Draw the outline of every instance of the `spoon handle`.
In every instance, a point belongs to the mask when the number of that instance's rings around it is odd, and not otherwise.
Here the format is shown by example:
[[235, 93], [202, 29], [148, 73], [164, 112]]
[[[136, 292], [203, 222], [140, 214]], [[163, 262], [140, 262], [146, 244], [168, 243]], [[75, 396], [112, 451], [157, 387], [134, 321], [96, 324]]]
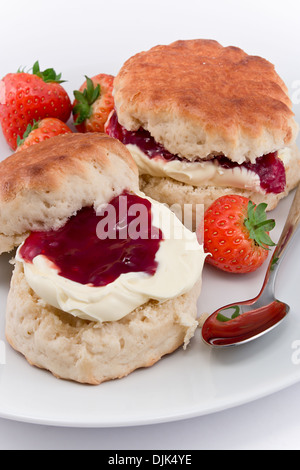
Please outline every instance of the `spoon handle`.
[[294, 199], [289, 212], [286, 222], [279, 240], [273, 254], [273, 259], [280, 259], [284, 252], [290, 240], [296, 231], [299, 226], [300, 218], [300, 185], [299, 185], [294, 197]]
[[288, 244], [293, 235], [294, 235], [299, 227], [300, 217], [300, 185], [299, 185], [295, 194], [286, 222], [269, 264], [264, 284], [261, 291], [263, 291], [270, 277], [274, 280], [276, 276], [277, 269], [279, 268], [280, 262], [282, 258]]

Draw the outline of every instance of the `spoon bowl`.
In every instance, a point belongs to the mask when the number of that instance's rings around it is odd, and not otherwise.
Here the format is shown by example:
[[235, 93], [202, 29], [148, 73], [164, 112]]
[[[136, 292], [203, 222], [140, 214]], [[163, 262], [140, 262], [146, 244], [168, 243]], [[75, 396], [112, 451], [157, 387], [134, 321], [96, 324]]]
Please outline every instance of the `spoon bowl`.
[[[252, 303], [236, 304], [229, 305], [218, 310], [207, 319], [202, 328], [202, 338], [208, 344], [214, 346], [228, 346], [244, 344], [261, 336], [276, 327], [286, 316], [291, 308], [288, 305], [275, 299], [274, 299], [262, 306], [258, 306], [256, 302]], [[235, 311], [231, 317], [227, 317], [228, 311]]]
[[260, 292], [255, 298], [237, 303], [233, 303], [220, 308], [209, 316], [204, 323], [202, 327], [202, 338], [205, 343], [214, 347], [224, 347], [240, 345], [255, 339], [270, 331], [281, 323], [285, 318], [290, 310], [290, 308], [287, 304], [276, 299], [275, 294], [275, 279], [284, 253], [289, 242], [299, 227], [300, 217], [300, 185], [296, 192], [290, 211], [280, 238], [274, 251], [268, 267], [263, 285]]

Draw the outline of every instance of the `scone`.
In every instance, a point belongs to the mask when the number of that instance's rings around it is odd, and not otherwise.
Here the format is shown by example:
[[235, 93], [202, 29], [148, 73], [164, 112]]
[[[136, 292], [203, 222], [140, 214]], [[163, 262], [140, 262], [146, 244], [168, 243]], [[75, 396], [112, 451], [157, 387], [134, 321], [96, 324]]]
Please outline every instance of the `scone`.
[[174, 299], [170, 299], [165, 302], [149, 301], [118, 321], [100, 323], [80, 319], [55, 308], [44, 302], [35, 294], [26, 281], [22, 265], [18, 262], [13, 277], [8, 300], [6, 328], [6, 337], [11, 346], [22, 353], [30, 364], [50, 371], [57, 377], [94, 385], [113, 379], [125, 377], [136, 369], [152, 366], [163, 356], [172, 352], [189, 341], [195, 331], [197, 310], [196, 306], [201, 287], [201, 280], [197, 282], [190, 291]]
[[128, 150], [118, 141], [103, 134], [70, 134], [54, 138], [17, 153], [0, 163], [0, 194], [2, 246], [12, 248], [17, 242], [14, 270], [7, 302], [6, 323], [6, 337], [11, 346], [25, 356], [29, 363], [48, 370], [57, 377], [89, 384], [99, 384], [105, 381], [123, 377], [138, 368], [150, 366], [182, 345], [185, 349], [197, 328], [197, 302], [201, 289], [201, 276], [205, 255], [196, 238], [166, 206], [144, 195], [139, 189], [138, 170]]
[[114, 85], [115, 110], [106, 125], [106, 132], [125, 144], [133, 156], [139, 168], [142, 190], [148, 195], [166, 204], [204, 204], [205, 209], [217, 198], [224, 194], [239, 194], [249, 197], [256, 203], [267, 201], [269, 211], [300, 181], [300, 166], [299, 153], [295, 143], [298, 130], [286, 86], [275, 70], [273, 65], [263, 58], [249, 55], [237, 47], [223, 47], [217, 41], [198, 39], [179, 41], [166, 45], [161, 45], [137, 54], [126, 61], [115, 78]]

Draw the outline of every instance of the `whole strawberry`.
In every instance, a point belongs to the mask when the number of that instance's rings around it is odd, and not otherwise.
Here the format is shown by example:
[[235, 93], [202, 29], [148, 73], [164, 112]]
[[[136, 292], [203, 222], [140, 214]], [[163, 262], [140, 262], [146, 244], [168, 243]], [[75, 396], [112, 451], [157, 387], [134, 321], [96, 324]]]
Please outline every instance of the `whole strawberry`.
[[114, 101], [112, 93], [114, 77], [111, 75], [103, 74], [99, 74], [91, 78], [86, 76], [86, 81], [81, 85], [80, 89], [74, 91], [74, 95], [75, 99], [73, 105], [73, 111], [74, 123], [78, 131], [83, 133], [88, 132], [104, 132], [104, 126], [110, 114], [114, 107]]
[[268, 256], [269, 246], [275, 246], [268, 233], [275, 227], [275, 222], [273, 219], [267, 220], [266, 211], [267, 204], [263, 203], [256, 206], [252, 201], [245, 197], [236, 195], [226, 195], [218, 199], [209, 207], [204, 216], [204, 251], [210, 254], [205, 258], [208, 263], [224, 271], [234, 273], [245, 273], [252, 272], [259, 268], [264, 262]]
[[0, 82], [0, 121], [5, 138], [9, 146], [14, 150], [17, 148], [17, 137], [23, 135], [27, 128], [28, 124], [33, 124], [34, 120], [38, 121], [46, 117], [54, 117], [66, 122], [70, 117], [72, 106], [69, 96], [62, 86], [61, 74], [57, 75], [55, 71], [51, 68], [41, 72], [38, 61], [33, 65], [32, 73], [20, 71], [16, 73], [8, 73]]
[[28, 147], [58, 135], [69, 133], [72, 133], [71, 129], [63, 122], [56, 118], [45, 118], [40, 121], [34, 121], [33, 125], [28, 124], [27, 128], [22, 138], [18, 135], [17, 142], [17, 147], [16, 151], [22, 150]]

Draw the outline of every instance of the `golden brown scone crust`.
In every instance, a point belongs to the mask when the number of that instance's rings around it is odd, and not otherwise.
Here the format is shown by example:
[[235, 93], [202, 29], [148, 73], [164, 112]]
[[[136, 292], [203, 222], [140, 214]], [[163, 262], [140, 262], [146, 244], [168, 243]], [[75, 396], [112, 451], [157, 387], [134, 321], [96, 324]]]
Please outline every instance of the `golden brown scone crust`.
[[160, 304], [155, 301], [150, 301], [135, 310], [119, 321], [100, 323], [81, 320], [48, 305], [36, 296], [27, 283], [24, 274], [22, 265], [17, 263], [14, 271], [7, 303], [6, 324], [6, 337], [11, 346], [24, 355], [30, 364], [49, 370], [57, 377], [83, 383], [96, 384], [109, 380], [124, 377], [138, 368], [152, 366], [164, 355], [172, 352], [183, 345], [187, 346], [197, 327], [197, 301], [201, 287], [201, 279], [197, 282], [190, 292]]
[[109, 137], [105, 134], [96, 133], [84, 134], [75, 133], [54, 137], [12, 155], [0, 163], [0, 253], [9, 251], [19, 244], [31, 230], [45, 230], [56, 229], [64, 225], [67, 219], [83, 207], [94, 205], [96, 209], [100, 204], [106, 203], [126, 189], [136, 191], [138, 187], [138, 170], [128, 150], [118, 141]]
[[273, 65], [261, 57], [247, 55], [244, 51], [236, 47], [224, 47], [214, 40], [193, 40], [177, 41], [167, 46], [161, 45], [154, 47], [148, 51], [139, 53], [126, 61], [114, 81], [114, 96], [119, 121], [127, 130], [136, 130], [141, 126], [148, 130], [155, 139], [166, 147], [170, 152], [192, 160], [197, 157], [204, 158], [213, 153], [222, 153], [233, 160], [241, 163], [246, 159], [253, 161], [258, 157], [291, 144], [295, 139], [298, 127], [294, 120], [291, 104], [285, 84], [276, 72]]
[[83, 134], [77, 133], [73, 133], [52, 138], [23, 150], [12, 155], [0, 163], [0, 203], [3, 203], [16, 197], [20, 192], [27, 191], [53, 191], [60, 187], [66, 177], [71, 173], [75, 176], [80, 176], [83, 171], [85, 163], [98, 165], [100, 169], [105, 169], [109, 164], [109, 153], [113, 153], [123, 160], [133, 172], [136, 172], [136, 167], [129, 153], [124, 146], [117, 141], [104, 134], [98, 133]]

